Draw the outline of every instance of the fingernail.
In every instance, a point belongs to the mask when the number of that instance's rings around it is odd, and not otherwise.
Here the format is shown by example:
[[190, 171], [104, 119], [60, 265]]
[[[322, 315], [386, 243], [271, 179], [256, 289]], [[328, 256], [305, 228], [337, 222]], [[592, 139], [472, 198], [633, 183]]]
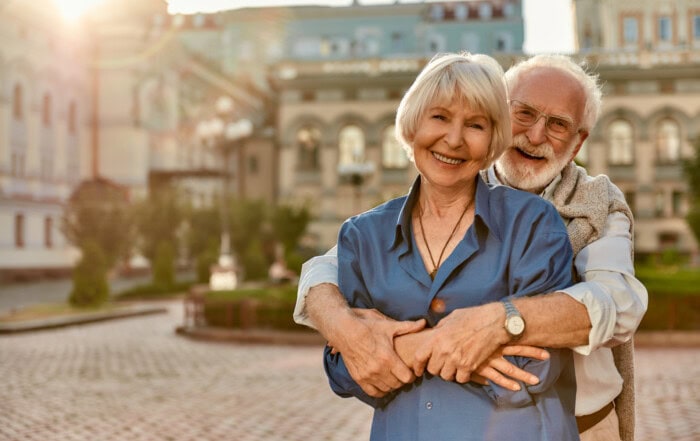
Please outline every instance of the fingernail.
[[530, 376], [529, 380], [528, 378], [528, 383], [531, 385], [535, 385], [539, 383], [539, 378], [535, 376]]

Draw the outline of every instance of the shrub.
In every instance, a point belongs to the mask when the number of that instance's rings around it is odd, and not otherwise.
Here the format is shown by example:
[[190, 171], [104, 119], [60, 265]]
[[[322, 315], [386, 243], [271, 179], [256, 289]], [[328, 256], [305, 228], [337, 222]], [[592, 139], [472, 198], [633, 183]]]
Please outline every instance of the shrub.
[[173, 286], [175, 282], [174, 261], [175, 263], [175, 252], [172, 243], [168, 242], [160, 242], [157, 248], [153, 271], [153, 284], [167, 289]]
[[109, 285], [107, 279], [107, 272], [104, 254], [96, 243], [92, 241], [84, 242], [83, 251], [83, 255], [78, 265], [74, 268], [73, 277], [73, 289], [70, 294], [69, 299], [69, 303], [74, 306], [83, 307], [96, 307], [102, 305], [108, 300], [109, 294]]

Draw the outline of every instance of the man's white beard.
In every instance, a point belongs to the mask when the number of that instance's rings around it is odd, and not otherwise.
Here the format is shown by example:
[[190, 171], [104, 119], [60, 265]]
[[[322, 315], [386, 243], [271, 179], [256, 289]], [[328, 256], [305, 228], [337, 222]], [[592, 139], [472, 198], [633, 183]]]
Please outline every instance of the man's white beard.
[[[576, 137], [567, 150], [560, 158], [556, 158], [552, 145], [548, 141], [535, 147], [530, 143], [525, 134], [519, 134], [513, 140], [513, 145], [496, 162], [496, 170], [500, 179], [509, 186], [534, 193], [539, 193], [568, 165], [571, 152], [575, 146]], [[546, 164], [540, 166], [536, 168], [529, 164], [527, 160], [520, 158], [520, 153], [509, 151], [516, 147], [534, 156], [545, 158]]]

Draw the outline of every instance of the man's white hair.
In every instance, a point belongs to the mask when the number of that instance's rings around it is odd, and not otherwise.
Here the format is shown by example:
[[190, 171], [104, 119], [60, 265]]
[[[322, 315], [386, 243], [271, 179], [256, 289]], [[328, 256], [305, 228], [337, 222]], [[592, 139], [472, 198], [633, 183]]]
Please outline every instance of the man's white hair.
[[600, 115], [602, 97], [602, 93], [597, 74], [587, 72], [585, 64], [577, 64], [568, 56], [556, 54], [540, 54], [527, 59], [520, 62], [511, 67], [505, 74], [506, 82], [509, 92], [512, 92], [516, 87], [524, 74], [536, 68], [544, 67], [558, 69], [571, 75], [581, 86], [585, 94], [586, 102], [583, 115], [582, 128], [589, 132], [593, 129]]

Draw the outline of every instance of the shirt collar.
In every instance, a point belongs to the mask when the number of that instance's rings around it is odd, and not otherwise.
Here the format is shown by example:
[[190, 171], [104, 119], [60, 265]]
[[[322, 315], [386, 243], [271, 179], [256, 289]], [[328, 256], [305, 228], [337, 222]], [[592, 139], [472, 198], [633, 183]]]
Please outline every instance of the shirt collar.
[[[410, 244], [411, 232], [412, 210], [417, 202], [421, 180], [419, 175], [414, 181], [411, 187], [397, 218], [394, 239], [392, 242], [390, 249], [394, 249], [402, 243]], [[476, 178], [477, 184], [475, 193], [476, 197], [475, 206], [475, 226], [478, 218], [487, 228], [491, 229], [492, 221], [490, 214], [490, 209], [489, 188], [479, 173]], [[490, 175], [488, 180], [491, 181]]]

